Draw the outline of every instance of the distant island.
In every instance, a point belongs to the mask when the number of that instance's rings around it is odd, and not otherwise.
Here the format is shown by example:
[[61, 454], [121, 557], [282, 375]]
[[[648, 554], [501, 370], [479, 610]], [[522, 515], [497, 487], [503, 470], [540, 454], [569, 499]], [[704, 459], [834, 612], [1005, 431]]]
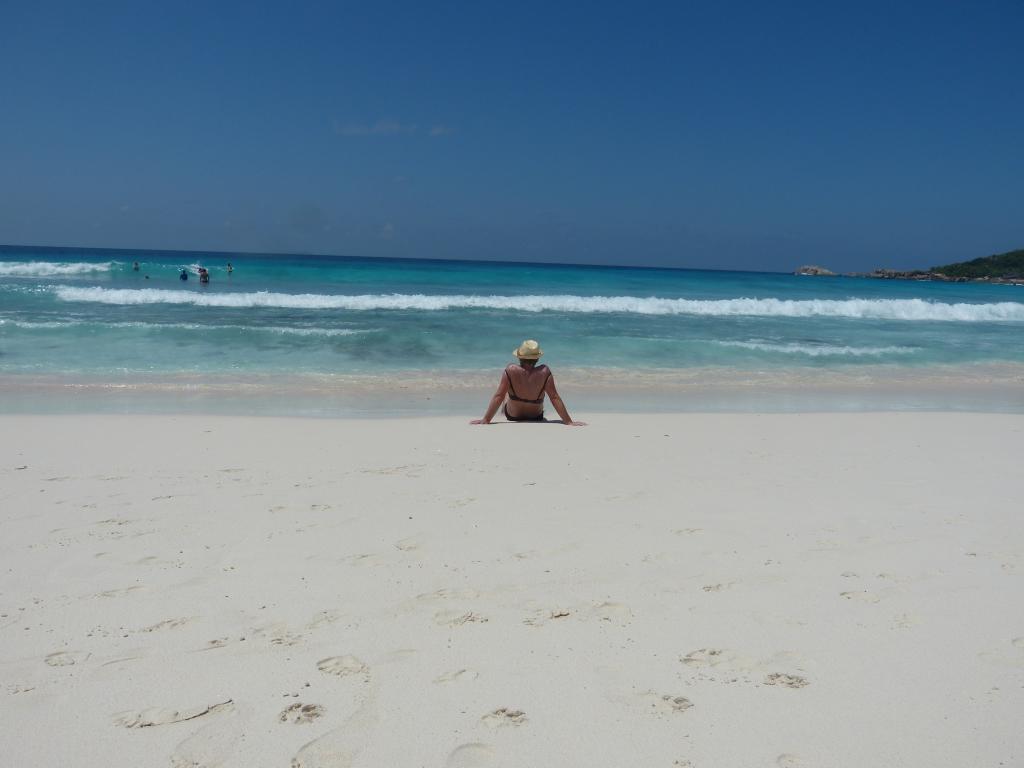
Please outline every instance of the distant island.
[[794, 274], [798, 275], [813, 276], [836, 276], [836, 273], [826, 268], [816, 265], [806, 265], [797, 269]]
[[[841, 276], [930, 281], [961, 282], [985, 282], [1024, 285], [1024, 248], [1001, 254], [978, 258], [968, 261], [933, 267], [927, 270], [905, 270], [877, 269], [869, 273], [846, 273]], [[793, 274], [811, 276], [836, 276], [836, 273], [820, 266], [806, 265], [796, 270]]]

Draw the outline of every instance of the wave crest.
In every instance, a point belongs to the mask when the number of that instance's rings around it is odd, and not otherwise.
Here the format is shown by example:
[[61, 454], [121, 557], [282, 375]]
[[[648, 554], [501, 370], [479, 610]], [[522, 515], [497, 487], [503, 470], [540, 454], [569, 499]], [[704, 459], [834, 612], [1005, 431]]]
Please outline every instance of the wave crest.
[[175, 304], [227, 308], [279, 308], [312, 310], [335, 309], [356, 311], [389, 310], [439, 311], [455, 309], [492, 309], [529, 312], [610, 313], [657, 315], [804, 317], [825, 317], [880, 320], [981, 322], [1024, 321], [1024, 302], [1003, 302], [982, 304], [933, 302], [920, 299], [856, 299], [834, 300], [821, 299], [789, 300], [770, 298], [745, 298], [706, 300], [624, 296], [533, 295], [501, 296], [390, 294], [337, 295], [333, 294], [294, 294], [267, 292], [216, 292], [152, 289], [124, 289], [60, 286], [54, 290], [60, 300], [124, 305]]
[[315, 336], [336, 337], [375, 333], [378, 329], [361, 329], [341, 328], [270, 326], [223, 324], [210, 325], [199, 323], [105, 322], [70, 319], [58, 321], [29, 321], [11, 320], [0, 318], [0, 327], [9, 326], [25, 330], [61, 330], [74, 327], [89, 326], [105, 329], [115, 328], [120, 329], [157, 330], [178, 330], [207, 332], [224, 331], [240, 331], [250, 333], [263, 333], [302, 336]]
[[917, 348], [896, 346], [872, 347], [858, 347], [842, 345], [785, 343], [779, 343], [752, 341], [712, 341], [717, 345], [771, 353], [796, 354], [814, 357], [841, 356], [864, 357], [870, 357], [899, 354], [913, 354], [919, 351]]
[[0, 262], [0, 277], [46, 277], [65, 276], [109, 271], [114, 267], [114, 262], [45, 262], [33, 261], [31, 262]]

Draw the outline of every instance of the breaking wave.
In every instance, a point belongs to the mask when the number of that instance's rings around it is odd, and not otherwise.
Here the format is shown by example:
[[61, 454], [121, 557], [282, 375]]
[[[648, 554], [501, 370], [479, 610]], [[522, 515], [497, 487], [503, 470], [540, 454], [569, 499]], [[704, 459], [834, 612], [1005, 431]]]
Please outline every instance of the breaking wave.
[[228, 308], [277, 308], [315, 310], [333, 309], [357, 311], [390, 310], [439, 311], [457, 309], [488, 309], [530, 312], [596, 313], [620, 313], [650, 315], [805, 317], [823, 317], [909, 321], [999, 322], [1004, 321], [1024, 322], [1024, 302], [1002, 302], [981, 304], [932, 302], [920, 299], [858, 299], [830, 300], [822, 299], [788, 300], [769, 298], [746, 298], [703, 300], [624, 296], [535, 295], [503, 296], [396, 294], [335, 295], [331, 294], [294, 294], [270, 292], [219, 292], [149, 289], [119, 289], [61, 286], [54, 289], [59, 299], [66, 301], [126, 305], [173, 304]]
[[741, 348], [756, 351], [775, 353], [804, 355], [813, 357], [836, 356], [869, 357], [898, 354], [912, 354], [918, 352], [918, 348], [895, 346], [873, 347], [858, 347], [841, 345], [785, 343], [778, 343], [751, 341], [747, 342], [739, 341], [714, 341], [713, 343], [721, 346]]
[[109, 272], [116, 262], [67, 262], [61, 263], [32, 261], [34, 262], [0, 262], [0, 277], [54, 277], [96, 273], [101, 272]]
[[0, 319], [0, 327], [9, 326], [27, 330], [59, 330], [72, 327], [85, 326], [93, 326], [99, 328], [109, 328], [151, 330], [177, 330], [210, 332], [215, 331], [237, 331], [302, 336], [342, 337], [377, 332], [379, 329], [361, 329], [310, 327], [263, 326], [228, 324], [176, 323], [121, 322], [106, 323], [78, 320], [44, 321], [35, 322]]

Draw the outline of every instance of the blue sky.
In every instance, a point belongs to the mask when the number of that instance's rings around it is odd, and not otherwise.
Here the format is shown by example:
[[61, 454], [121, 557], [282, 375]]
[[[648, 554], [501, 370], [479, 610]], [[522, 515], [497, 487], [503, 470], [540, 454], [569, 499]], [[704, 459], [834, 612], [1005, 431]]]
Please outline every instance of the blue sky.
[[786, 271], [809, 261], [840, 269], [926, 266], [1024, 247], [1024, 2], [770, 3], [195, 3], [19, 3], [0, 0], [0, 243], [322, 253], [374, 256], [493, 259]]

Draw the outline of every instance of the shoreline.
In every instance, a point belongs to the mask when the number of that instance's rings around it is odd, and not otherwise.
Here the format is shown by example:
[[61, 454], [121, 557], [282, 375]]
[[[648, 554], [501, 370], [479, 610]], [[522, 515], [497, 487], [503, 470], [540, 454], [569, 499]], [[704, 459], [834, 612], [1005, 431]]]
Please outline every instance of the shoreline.
[[[719, 368], [665, 369], [607, 369], [559, 368], [556, 372], [559, 389], [571, 410], [599, 413], [685, 413], [941, 411], [1024, 413], [1024, 364], [1003, 363], [920, 367], [874, 365], [824, 369], [811, 367], [750, 370]], [[305, 416], [334, 418], [472, 414], [484, 408], [501, 372], [473, 370], [415, 370], [370, 374], [124, 374], [119, 376], [70, 374], [0, 374], [0, 413], [224, 413], [240, 415]]]

